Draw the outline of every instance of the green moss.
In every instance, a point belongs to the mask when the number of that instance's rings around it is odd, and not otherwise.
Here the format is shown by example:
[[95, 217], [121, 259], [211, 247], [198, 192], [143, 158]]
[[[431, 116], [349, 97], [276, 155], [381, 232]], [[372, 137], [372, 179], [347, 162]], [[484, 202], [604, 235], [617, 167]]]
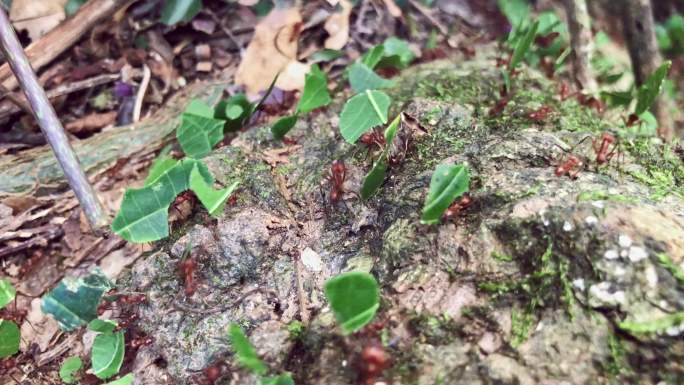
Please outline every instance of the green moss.
[[632, 197], [628, 197], [621, 194], [611, 194], [606, 191], [600, 190], [592, 190], [588, 191], [584, 191], [578, 194], [577, 199], [578, 202], [589, 201], [611, 201], [623, 203], [638, 203], [638, 199]]
[[608, 337], [608, 346], [610, 353], [610, 361], [604, 364], [605, 371], [615, 377], [622, 375], [628, 375], [632, 373], [632, 370], [626, 358], [626, 352], [622, 342], [619, 338], [612, 334]]
[[651, 199], [658, 201], [668, 195], [672, 194], [684, 199], [684, 164], [681, 157], [673, 150], [673, 146], [669, 145], [663, 145], [646, 138], [632, 140], [623, 144], [623, 148], [635, 158], [636, 162], [643, 166], [643, 170], [634, 170], [629, 173], [635, 179], [651, 188]]
[[512, 256], [501, 253], [495, 251], [491, 253], [491, 257], [495, 259], [496, 260], [504, 262], [511, 262], [513, 261], [513, 257]]
[[523, 342], [527, 340], [530, 331], [535, 319], [532, 309], [529, 307], [522, 311], [513, 309], [511, 313], [511, 338], [510, 343], [512, 347], [516, 348], [520, 346]]
[[676, 280], [680, 286], [684, 287], [684, 270], [672, 261], [668, 255], [662, 253], [657, 255], [658, 260], [661, 265], [662, 266], [671, 273]]
[[302, 335], [304, 331], [305, 327], [304, 326], [300, 321], [294, 320], [288, 324], [287, 329], [288, 330], [290, 339], [295, 340], [299, 339]]

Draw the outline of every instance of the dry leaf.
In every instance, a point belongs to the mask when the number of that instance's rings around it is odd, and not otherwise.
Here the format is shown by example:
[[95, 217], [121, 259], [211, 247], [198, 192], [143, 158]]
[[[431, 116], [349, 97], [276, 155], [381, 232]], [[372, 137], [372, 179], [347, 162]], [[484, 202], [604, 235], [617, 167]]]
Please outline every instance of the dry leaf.
[[342, 9], [341, 11], [332, 14], [325, 23], [324, 29], [328, 32], [329, 36], [324, 43], [324, 47], [330, 49], [342, 49], [348, 41], [349, 37], [349, 22], [350, 16], [353, 6], [349, 0], [342, 0], [339, 2]]
[[[242, 61], [239, 66], [235, 75], [236, 84], [245, 85], [248, 94], [253, 95], [267, 88], [278, 73], [285, 69], [291, 62], [296, 61], [298, 39], [302, 21], [301, 15], [297, 7], [287, 9], [275, 9], [256, 25], [253, 37], [246, 50]], [[290, 90], [303, 88], [304, 79], [302, 74], [301, 84], [297, 84], [296, 79], [286, 79], [285, 75], [281, 75], [276, 84], [281, 89]], [[299, 75], [295, 70], [293, 74]], [[294, 84], [297, 88], [291, 88]]]
[[16, 30], [27, 30], [29, 37], [34, 41], [36, 40], [57, 26], [66, 16], [64, 9], [67, 0], [13, 0], [10, 10], [10, 18]]

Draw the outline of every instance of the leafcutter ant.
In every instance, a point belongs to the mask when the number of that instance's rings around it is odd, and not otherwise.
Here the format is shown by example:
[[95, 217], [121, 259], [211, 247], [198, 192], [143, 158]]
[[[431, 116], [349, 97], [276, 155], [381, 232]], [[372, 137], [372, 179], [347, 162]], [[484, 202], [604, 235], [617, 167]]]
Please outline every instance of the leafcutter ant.
[[532, 120], [538, 123], [542, 123], [546, 119], [548, 115], [552, 110], [553, 109], [549, 106], [545, 105], [540, 108], [528, 114], [527, 117]]
[[186, 296], [191, 296], [195, 293], [196, 287], [194, 277], [195, 271], [197, 267], [197, 261], [192, 257], [188, 257], [179, 263], [180, 274], [184, 281], [184, 288]]
[[494, 117], [499, 115], [504, 109], [508, 103], [509, 102], [509, 98], [505, 97], [503, 97], [496, 103], [494, 107], [492, 107], [489, 111], [489, 117]]
[[555, 176], [560, 177], [567, 175], [572, 179], [576, 179], [584, 166], [584, 162], [577, 155], [571, 154], [568, 158], [560, 163], [555, 170]]
[[371, 131], [362, 135], [359, 141], [365, 145], [369, 147], [376, 145], [382, 149], [386, 143], [385, 138], [383, 132], [378, 128], [376, 128]]
[[592, 138], [592, 146], [596, 154], [596, 161], [597, 165], [602, 165], [609, 162], [618, 151], [618, 144], [614, 135], [605, 131], [601, 136], [600, 141]]
[[464, 194], [462, 197], [450, 205], [444, 213], [443, 218], [447, 221], [458, 216], [461, 212], [465, 210], [472, 205], [472, 198], [468, 194]]
[[133, 338], [130, 342], [130, 344], [131, 348], [135, 349], [152, 344], [154, 340], [152, 337], [148, 336], [140, 336]]
[[581, 93], [577, 93], [577, 99], [580, 104], [587, 107], [595, 109], [597, 113], [602, 114], [605, 108], [604, 104], [596, 98], [592, 96], [587, 96]]
[[330, 195], [330, 199], [331, 203], [336, 203], [342, 196], [344, 194], [343, 185], [346, 178], [346, 168], [342, 160], [334, 160], [331, 166], [330, 173], [330, 180], [331, 184]]

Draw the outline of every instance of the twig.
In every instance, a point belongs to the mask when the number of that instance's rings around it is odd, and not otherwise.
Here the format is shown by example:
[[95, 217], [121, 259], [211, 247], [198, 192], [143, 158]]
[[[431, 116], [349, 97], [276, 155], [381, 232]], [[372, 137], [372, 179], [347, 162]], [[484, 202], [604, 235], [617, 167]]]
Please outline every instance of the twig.
[[0, 84], [0, 99], [3, 97], [7, 97], [13, 104], [18, 110], [22, 110], [28, 114], [32, 113], [31, 109], [26, 100], [16, 95], [11, 91], [7, 90], [5, 87]]
[[23, 50], [4, 10], [0, 9], [0, 48], [16, 77], [19, 81], [41, 129], [59, 162], [62, 169], [68, 180], [71, 187], [79, 201], [85, 214], [94, 230], [98, 230], [107, 225], [108, 220], [92, 187], [87, 179], [69, 142], [62, 126], [44, 91], [40, 85]]
[[140, 120], [143, 102], [150, 80], [151, 76], [151, 72], [149, 68], [146, 64], [143, 64], [143, 77], [137, 92], [136, 96], [136, 100], [133, 112], [133, 122], [136, 123]]
[[416, 1], [414, 0], [409, 0], [409, 2], [413, 7], [430, 21], [443, 35], [448, 36], [449, 33], [447, 28], [443, 25], [434, 17], [430, 11]]
[[588, 15], [587, 4], [585, 0], [563, 0], [567, 16], [570, 33], [573, 59], [573, 66], [575, 79], [579, 82], [583, 89], [592, 94], [596, 92], [597, 88], [597, 84], [592, 71], [591, 64], [593, 49], [593, 38], [591, 30], [589, 14]]

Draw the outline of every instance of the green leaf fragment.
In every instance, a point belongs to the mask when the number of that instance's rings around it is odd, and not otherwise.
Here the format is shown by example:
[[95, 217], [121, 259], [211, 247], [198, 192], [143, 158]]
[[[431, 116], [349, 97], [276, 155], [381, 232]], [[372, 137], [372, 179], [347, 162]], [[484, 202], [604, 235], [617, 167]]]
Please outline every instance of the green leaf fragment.
[[62, 364], [59, 371], [59, 375], [63, 382], [68, 384], [75, 383], [76, 379], [75, 374], [82, 368], [83, 364], [81, 359], [77, 356], [73, 356], [66, 359]]
[[341, 50], [328, 49], [323, 49], [314, 53], [308, 57], [308, 62], [315, 63], [331, 61], [343, 56], [344, 54]]
[[360, 93], [369, 90], [391, 87], [395, 84], [393, 81], [383, 78], [378, 75], [371, 69], [361, 62], [357, 61], [349, 67], [349, 79], [351, 87], [356, 93]]
[[663, 82], [672, 64], [670, 60], [666, 61], [648, 77], [644, 83], [639, 87], [637, 95], [637, 104], [635, 108], [635, 114], [640, 115], [649, 109], [657, 97], [661, 90]]
[[0, 358], [4, 358], [9, 357], [15, 354], [19, 351], [20, 341], [20, 331], [18, 326], [14, 322], [0, 319]]
[[289, 373], [285, 373], [275, 377], [263, 378], [261, 381], [261, 385], [295, 385], [293, 380], [290, 374]]
[[214, 190], [201, 174], [198, 168], [196, 166], [192, 171], [190, 175], [189, 185], [191, 190], [195, 193], [200, 201], [207, 210], [210, 215], [214, 216], [222, 211], [226, 201], [232, 194], [240, 182], [235, 182], [227, 188], [219, 190]]
[[414, 58], [414, 54], [411, 50], [407, 41], [393, 37], [388, 37], [383, 44], [384, 49], [383, 52], [383, 57], [378, 64], [379, 67], [391, 67], [401, 69], [408, 67], [408, 66]]
[[156, 158], [151, 167], [147, 177], [144, 182], [144, 186], [148, 186], [154, 183], [164, 174], [177, 165], [180, 161], [173, 158], [165, 154], [163, 154]]
[[384, 55], [384, 46], [381, 44], [372, 48], [361, 57], [361, 62], [371, 69], [374, 69], [382, 59]]
[[215, 145], [219, 143], [223, 138], [224, 121], [213, 118], [214, 114], [213, 109], [200, 101], [193, 100], [182, 115], [181, 122], [176, 134], [178, 140], [185, 154], [189, 157], [199, 159], [209, 154]]
[[123, 362], [125, 344], [123, 330], [115, 333], [106, 333], [97, 335], [94, 340], [91, 353], [92, 369], [92, 373], [97, 377], [101, 379], [106, 379], [112, 377], [118, 373]]
[[251, 115], [255, 108], [255, 105], [250, 102], [244, 93], [239, 93], [227, 99], [221, 100], [216, 107], [213, 118], [225, 121], [224, 130], [232, 132], [241, 129]]
[[110, 333], [114, 331], [117, 326], [117, 322], [111, 320], [93, 319], [88, 325], [88, 329], [96, 332], [103, 333]]
[[295, 115], [287, 116], [281, 118], [271, 127], [271, 131], [273, 136], [276, 140], [282, 140], [287, 133], [294, 127], [298, 119], [298, 115], [296, 113]]
[[357, 331], [373, 320], [379, 306], [379, 290], [377, 282], [373, 276], [367, 273], [355, 271], [341, 274], [328, 280], [324, 285], [325, 294], [336, 317], [344, 333], [347, 334]]
[[361, 191], [361, 197], [365, 200], [371, 197], [383, 183], [386, 175], [388, 158], [391, 147], [399, 125], [401, 121], [401, 115], [398, 115], [386, 129], [384, 135], [386, 144], [385, 148], [369, 173], [364, 179]]
[[43, 313], [52, 315], [58, 322], [61, 329], [65, 331], [70, 331], [84, 325], [97, 318], [97, 308], [104, 293], [112, 289], [113, 285], [100, 269], [96, 269], [88, 275], [82, 278], [66, 277], [51, 291], [42, 298], [41, 308]]
[[421, 222], [425, 224], [433, 224], [438, 223], [446, 209], [459, 197], [469, 190], [469, 184], [470, 180], [469, 169], [463, 165], [438, 165], [432, 176], [428, 195], [422, 212]]
[[4, 279], [0, 279], [0, 309], [4, 308], [8, 304], [13, 301], [16, 296], [16, 290], [8, 280]]
[[304, 89], [296, 109], [297, 113], [307, 113], [317, 108], [327, 105], [332, 101], [327, 87], [328, 85], [327, 76], [319, 68], [315, 63], [311, 68], [310, 72], [306, 75]]
[[131, 373], [128, 374], [116, 380], [107, 383], [102, 385], [132, 385], [134, 381], [134, 375]]
[[527, 30], [524, 35], [520, 38], [515, 46], [509, 65], [509, 72], [512, 72], [518, 65], [522, 61], [533, 42], [536, 35], [539, 24], [539, 21], [535, 21]]
[[635, 334], [642, 334], [662, 332], [669, 328], [681, 325], [684, 321], [684, 312], [679, 312], [671, 314], [653, 320], [641, 322], [631, 321], [624, 321], [619, 323], [618, 326], [625, 331]]
[[173, 25], [182, 22], [187, 22], [191, 20], [199, 13], [202, 7], [202, 0], [166, 0], [161, 16], [161, 21], [167, 25]]
[[232, 323], [229, 328], [229, 338], [233, 347], [237, 361], [243, 366], [256, 374], [261, 375], [265, 374], [267, 370], [266, 366], [257, 355], [256, 351], [239, 325]]
[[376, 126], [387, 123], [387, 115], [391, 100], [389, 96], [383, 92], [375, 90], [367, 90], [364, 92], [356, 95], [347, 101], [340, 115], [340, 130], [341, 134], [346, 141], [353, 144], [367, 131]]

